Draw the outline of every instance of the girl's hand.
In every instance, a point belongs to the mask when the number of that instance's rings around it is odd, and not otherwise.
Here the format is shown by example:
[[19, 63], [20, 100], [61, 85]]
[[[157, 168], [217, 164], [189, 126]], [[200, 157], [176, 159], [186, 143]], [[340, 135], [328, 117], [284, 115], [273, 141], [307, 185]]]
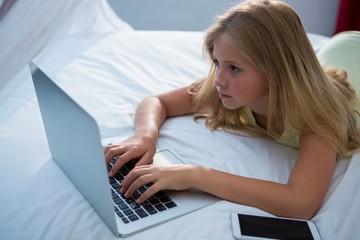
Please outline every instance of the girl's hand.
[[113, 177], [122, 166], [129, 161], [135, 159], [139, 158], [140, 159], [136, 165], [136, 166], [148, 164], [151, 162], [154, 155], [156, 151], [156, 143], [157, 137], [151, 137], [147, 135], [140, 133], [136, 133], [133, 136], [121, 143], [109, 145], [104, 147], [104, 152], [105, 158], [107, 165], [115, 157], [117, 157], [117, 161], [112, 168], [109, 173], [109, 177]]
[[127, 197], [131, 197], [135, 191], [141, 187], [141, 186], [150, 183], [154, 183], [135, 201], [140, 204], [142, 203], [158, 191], [166, 189], [171, 190], [184, 190], [188, 189], [192, 187], [192, 177], [195, 172], [196, 166], [179, 164], [180, 165], [144, 165], [135, 167], [125, 178], [122, 183], [122, 187], [121, 192]]

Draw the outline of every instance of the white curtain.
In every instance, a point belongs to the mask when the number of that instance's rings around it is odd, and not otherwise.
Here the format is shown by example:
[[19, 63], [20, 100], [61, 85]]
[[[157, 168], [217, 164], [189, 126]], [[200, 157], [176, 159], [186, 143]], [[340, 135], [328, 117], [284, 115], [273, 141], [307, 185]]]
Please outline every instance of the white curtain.
[[33, 58], [42, 48], [49, 39], [58, 31], [68, 27], [70, 23], [71, 15], [83, 2], [88, 2], [90, 1], [70, 0], [0, 0], [0, 15], [0, 88], [4, 84]]
[[115, 13], [106, 0], [4, 0], [0, 0], [0, 88], [4, 84], [33, 58], [37, 55], [47, 42], [57, 38], [72, 35], [81, 34], [86, 37], [95, 34], [102, 34], [115, 31], [132, 31], [133, 29], [128, 23], [124, 21]]

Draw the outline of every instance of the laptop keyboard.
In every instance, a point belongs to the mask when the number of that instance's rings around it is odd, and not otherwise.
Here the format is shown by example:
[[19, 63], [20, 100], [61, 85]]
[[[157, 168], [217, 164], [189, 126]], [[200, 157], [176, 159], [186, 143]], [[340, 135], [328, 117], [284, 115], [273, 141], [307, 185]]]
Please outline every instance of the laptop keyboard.
[[[158, 192], [152, 196], [142, 204], [137, 204], [135, 200], [153, 184], [148, 184], [144, 185], [134, 192], [133, 197], [127, 198], [120, 192], [121, 188], [121, 182], [124, 178], [134, 167], [137, 161], [138, 160], [134, 160], [130, 161], [123, 166], [114, 177], [109, 178], [114, 207], [115, 212], [121, 219], [125, 224], [136, 221], [143, 218], [168, 210], [177, 206], [175, 202], [163, 191]], [[117, 160], [115, 157], [110, 163], [108, 167], [108, 172]]]

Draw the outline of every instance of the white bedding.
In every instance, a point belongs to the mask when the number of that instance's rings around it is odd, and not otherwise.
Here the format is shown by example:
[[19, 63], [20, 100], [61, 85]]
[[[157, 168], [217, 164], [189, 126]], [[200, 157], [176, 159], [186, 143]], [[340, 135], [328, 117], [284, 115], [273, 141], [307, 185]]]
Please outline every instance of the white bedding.
[[[132, 134], [134, 111], [139, 101], [145, 96], [162, 92], [187, 84], [207, 74], [209, 64], [202, 54], [202, 32], [142, 31], [119, 31], [111, 33], [87, 35], [81, 34], [63, 37], [51, 43], [34, 61], [98, 121], [102, 138], [120, 137]], [[115, 239], [115, 237], [86, 201], [51, 159], [29, 71], [25, 66], [12, 80], [7, 82], [0, 90], [0, 231], [0, 239]], [[282, 182], [286, 182], [287, 178], [297, 156], [296, 150], [280, 145], [268, 139], [250, 138], [236, 136], [220, 131], [210, 132], [201, 121], [197, 123], [193, 121], [191, 115], [167, 120], [160, 131], [159, 144], [167, 144], [178, 153], [185, 162], [204, 165], [240, 175]], [[360, 239], [357, 216], [360, 212], [360, 195], [358, 191], [360, 182], [360, 155], [358, 154], [349, 159], [338, 161], [331, 185], [321, 209], [313, 219], [323, 239]], [[142, 239], [233, 239], [231, 230], [230, 213], [235, 212], [257, 213], [261, 210], [224, 201], [215, 204], [130, 237], [129, 240]], [[316, 50], [326, 42], [327, 38], [309, 34]]]

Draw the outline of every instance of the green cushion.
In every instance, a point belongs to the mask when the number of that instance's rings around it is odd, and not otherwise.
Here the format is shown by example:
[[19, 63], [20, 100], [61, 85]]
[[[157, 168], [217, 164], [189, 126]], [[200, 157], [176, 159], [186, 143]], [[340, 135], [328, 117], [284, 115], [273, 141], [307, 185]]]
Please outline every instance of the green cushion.
[[346, 70], [349, 78], [351, 82], [352, 82], [358, 93], [360, 93], [360, 31], [347, 31], [335, 35], [320, 49], [317, 55], [321, 64], [325, 66], [331, 66], [342, 69]]

